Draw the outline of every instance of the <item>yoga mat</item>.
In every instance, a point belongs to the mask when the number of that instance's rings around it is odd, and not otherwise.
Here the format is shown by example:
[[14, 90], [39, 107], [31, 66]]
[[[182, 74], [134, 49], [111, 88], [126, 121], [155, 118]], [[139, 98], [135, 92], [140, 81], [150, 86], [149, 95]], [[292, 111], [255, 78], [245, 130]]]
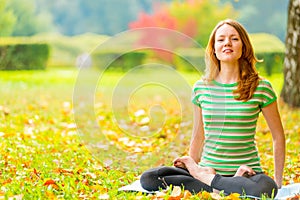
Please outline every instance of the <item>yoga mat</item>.
[[[287, 186], [282, 186], [282, 188], [278, 190], [278, 192], [275, 198], [275, 200], [284, 200], [290, 197], [292, 197], [296, 195], [296, 194], [300, 194], [300, 183], [293, 183], [295, 184], [285, 185]], [[148, 193], [146, 194], [154, 193], [156, 193], [152, 191], [148, 191], [142, 188], [142, 187], [139, 180], [137, 180], [132, 183], [128, 185], [122, 187], [117, 190], [120, 191], [137, 192]], [[259, 199], [261, 198], [255, 197], [253, 197]], [[247, 196], [250, 197], [251, 199], [251, 196]]]

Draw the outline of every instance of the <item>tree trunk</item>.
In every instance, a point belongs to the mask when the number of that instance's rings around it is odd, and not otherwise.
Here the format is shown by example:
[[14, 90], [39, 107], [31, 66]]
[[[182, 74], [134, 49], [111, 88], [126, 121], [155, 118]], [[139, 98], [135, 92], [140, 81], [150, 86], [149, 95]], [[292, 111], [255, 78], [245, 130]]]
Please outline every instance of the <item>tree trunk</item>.
[[290, 0], [289, 4], [288, 13], [287, 38], [286, 36], [286, 51], [284, 63], [284, 83], [282, 91], [281, 96], [286, 103], [293, 107], [300, 107], [300, 0]]

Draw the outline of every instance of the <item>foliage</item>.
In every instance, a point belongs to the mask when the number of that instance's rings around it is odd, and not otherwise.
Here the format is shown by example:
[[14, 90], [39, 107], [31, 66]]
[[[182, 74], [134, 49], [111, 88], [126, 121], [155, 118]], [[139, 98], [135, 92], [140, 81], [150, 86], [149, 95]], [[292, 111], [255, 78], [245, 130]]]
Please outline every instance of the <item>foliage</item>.
[[[153, 1], [149, 0], [141, 0], [137, 1], [125, 0], [104, 0], [90, 1], [78, 0], [74, 1], [62, 0], [33, 0], [29, 1], [23, 0], [1, 0], [0, 19], [3, 35], [8, 36], [14, 31], [13, 35], [31, 35], [35, 33], [46, 32], [58, 32], [64, 35], [73, 35], [82, 34], [86, 32], [91, 32], [99, 34], [114, 35], [128, 29], [128, 24], [138, 19], [138, 13], [145, 12], [148, 16], [156, 10], [155, 6], [159, 3], [169, 3], [172, 5], [177, 5], [185, 1], [157, 0]], [[260, 2], [259, 0], [251, 1], [223, 0], [216, 1], [214, 0], [209, 7], [216, 7], [218, 3], [222, 6], [227, 7], [231, 4], [239, 14], [238, 17], [236, 14], [222, 17], [229, 17], [239, 19], [251, 33], [260, 32], [265, 32], [277, 35], [282, 41], [285, 39], [286, 19], [286, 15], [288, 0], [284, 0], [279, 3], [275, 3], [271, 0]], [[194, 15], [184, 10], [184, 6], [173, 6], [177, 11], [182, 13], [182, 18]], [[209, 18], [208, 16], [201, 17], [200, 20], [198, 16], [195, 20], [207, 21], [204, 27], [214, 24], [214, 19]], [[189, 22], [191, 26], [196, 25], [195, 21], [191, 19]], [[216, 12], [222, 13], [226, 12], [218, 9], [217, 8]], [[198, 32], [203, 30], [189, 29]], [[196, 6], [192, 10], [193, 13], [197, 8]], [[210, 10], [202, 10], [206, 13]], [[186, 26], [184, 23], [179, 26]], [[195, 16], [199, 15], [196, 11]], [[208, 37], [203, 37], [204, 40]], [[6, 4], [9, 5], [4, 8]]]
[[1, 0], [1, 7], [5, 8], [6, 13], [1, 17], [3, 21], [1, 25], [3, 26], [4, 32], [4, 36], [28, 36], [36, 34], [42, 32], [52, 31], [53, 27], [50, 15], [46, 12], [38, 12], [35, 5], [35, 1], [17, 0], [11, 0], [7, 1], [5, 0]]
[[130, 1], [132, 0], [103, 0], [91, 1], [79, 0], [75, 1], [61, 0], [47, 1], [49, 0], [37, 0], [39, 11], [51, 13], [57, 31], [65, 35], [73, 35], [82, 34], [86, 32], [91, 32], [101, 34], [112, 35], [127, 30], [129, 21], [135, 20], [138, 10], [144, 10], [150, 13], [151, 9], [152, 1], [148, 0]]
[[43, 43], [38, 43], [32, 40], [31, 42], [28, 38], [2, 38], [0, 45], [0, 56], [1, 60], [0, 65], [0, 70], [24, 70], [41, 69], [45, 69], [49, 57], [50, 51], [48, 45]]
[[[84, 53], [89, 53], [109, 37], [107, 36], [89, 33], [84, 34], [75, 36], [66, 36], [59, 34], [44, 33], [33, 36], [29, 37], [29, 40], [39, 41], [43, 43], [47, 43], [49, 46], [51, 52], [47, 66], [53, 67], [68, 66], [74, 67], [76, 63], [76, 58], [80, 55]], [[19, 37], [13, 37], [16, 39]]]
[[16, 18], [13, 13], [13, 11], [6, 6], [7, 2], [7, 0], [0, 0], [0, 26], [1, 24], [0, 36], [8, 36], [13, 32], [13, 28], [15, 24], [16, 20]]
[[119, 50], [107, 50], [105, 51], [100, 51], [92, 52], [93, 64], [96, 67], [103, 70], [109, 67], [110, 70], [117, 70], [126, 71], [135, 67], [141, 65], [146, 57], [146, 53], [144, 52], [138, 51], [134, 51], [125, 53]]
[[277, 52], [284, 52], [285, 50], [285, 46], [283, 42], [277, 37], [275, 35], [264, 33], [257, 33], [253, 34], [249, 34], [251, 42], [254, 48], [255, 53], [260, 53]]
[[265, 32], [276, 35], [281, 41], [285, 41], [287, 22], [287, 18], [288, 4], [289, 0], [283, 0], [279, 2], [276, 2], [272, 0], [266, 0], [262, 1], [258, 0], [245, 1], [239, 0], [221, 0], [222, 3], [226, 3], [230, 2], [235, 9], [239, 12], [238, 20], [243, 24], [250, 33], [254, 33]]
[[259, 71], [260, 71], [268, 75], [269, 76], [273, 74], [274, 73], [282, 73], [283, 71], [284, 52], [267, 52], [265, 53], [256, 53], [256, 55], [258, 58], [262, 60], [263, 61], [256, 64], [256, 65]]
[[236, 17], [236, 13], [230, 5], [228, 4], [220, 6], [217, 0], [213, 5], [210, 1], [204, 0], [192, 0], [188, 1], [175, 1], [169, 4], [163, 5], [157, 9], [151, 14], [140, 13], [139, 17], [136, 21], [129, 23], [129, 28], [157, 27], [166, 28], [178, 31], [190, 37], [195, 39], [201, 46], [206, 46], [210, 33], [214, 26], [221, 20], [229, 17], [234, 18]]
[[[230, 16], [234, 17], [235, 13], [230, 5], [218, 6], [218, 0], [215, 5], [206, 0], [198, 0], [194, 1], [176, 1], [169, 4], [163, 4], [155, 9], [153, 14], [140, 13], [139, 17], [136, 21], [129, 23], [129, 28], [133, 29], [149, 27], [165, 28], [180, 33], [185, 34], [185, 36], [193, 39], [201, 46], [206, 46], [211, 31], [218, 21]], [[145, 31], [144, 34], [138, 42], [143, 45], [151, 44], [155, 44], [161, 48], [157, 49], [151, 49], [156, 58], [165, 61], [174, 65], [176, 64], [174, 52], [168, 52], [163, 50], [164, 48], [169, 49], [174, 49], [179, 46], [189, 48], [188, 44], [184, 41], [178, 39], [178, 37], [172, 37], [167, 31], [163, 32], [152, 30], [154, 31]], [[160, 40], [156, 38], [165, 38]], [[208, 22], [207, 18], [211, 19]]]
[[206, 46], [208, 39], [210, 35], [211, 31], [218, 22], [226, 18], [237, 18], [237, 13], [230, 4], [220, 4], [218, 0], [216, 0], [212, 3], [211, 1], [207, 0], [190, 0], [185, 2], [179, 3], [181, 2], [176, 1], [170, 4], [170, 14], [176, 18], [178, 22], [178, 30], [190, 36], [196, 40], [202, 47]]
[[[121, 156], [115, 151], [106, 151], [106, 146], [119, 144], [131, 151], [134, 147], [127, 144], [132, 144], [130, 137], [124, 145], [124, 138], [120, 140], [120, 129], [116, 129], [115, 136], [109, 140], [102, 139], [104, 146], [99, 146], [100, 153], [105, 155], [107, 161], [95, 157], [87, 147], [87, 143], [77, 134], [76, 125], [73, 120], [72, 95], [78, 71], [63, 69], [58, 70], [50, 69], [43, 71], [0, 71], [0, 91], [1, 95], [0, 104], [0, 170], [0, 196], [4, 198], [45, 199], [153, 199], [157, 197], [134, 193], [118, 192], [118, 188], [128, 184], [139, 178], [140, 172], [152, 166], [142, 166], [141, 161], [128, 153]], [[300, 110], [290, 108], [281, 101], [279, 106], [287, 141], [287, 161], [284, 174], [284, 184], [295, 182], [300, 182], [299, 166], [300, 160], [299, 154], [300, 130], [299, 126]], [[189, 144], [191, 126], [188, 122], [183, 137], [177, 141], [169, 141], [170, 146], [166, 149], [160, 146], [166, 138], [161, 136], [157, 143], [153, 143], [150, 150], [157, 150], [156, 154], [152, 153], [147, 159], [155, 161], [153, 166], [170, 165], [176, 156], [184, 155]], [[110, 121], [112, 114], [106, 107], [111, 103], [106, 97], [114, 87], [113, 83], [117, 81], [124, 75], [121, 73], [109, 72], [102, 83], [105, 91], [96, 94], [97, 98], [97, 113], [98, 119], [105, 117], [104, 124], [106, 129], [114, 129], [114, 125]], [[272, 177], [274, 173], [273, 166], [272, 145], [270, 145], [271, 135], [265, 121], [261, 117], [258, 122], [257, 141], [264, 171]], [[282, 86], [282, 76], [275, 76], [267, 77], [272, 83], [278, 94]], [[167, 114], [171, 115], [178, 121], [176, 112], [171, 101], [166, 101]], [[168, 121], [164, 129], [170, 138], [177, 133], [172, 131], [174, 121]], [[198, 74], [182, 73], [192, 85], [198, 78]], [[165, 199], [171, 196], [184, 195], [174, 187], [175, 191], [170, 189], [164, 195]], [[129, 108], [134, 112], [145, 107], [145, 103], [138, 101]], [[210, 198], [212, 194], [201, 192], [201, 197], [193, 195], [190, 199]], [[233, 194], [228, 197], [238, 199], [237, 195]], [[165, 99], [160, 99], [162, 106]], [[136, 119], [133, 114], [131, 119]], [[128, 168], [124, 168], [125, 164]]]
[[259, 60], [262, 60], [262, 62], [257, 63], [257, 67], [260, 71], [265, 73], [270, 76], [274, 73], [282, 73], [283, 71], [283, 63], [285, 51], [285, 46], [283, 42], [277, 37], [274, 35], [263, 33], [258, 33], [254, 34], [250, 34], [250, 38], [256, 55]]

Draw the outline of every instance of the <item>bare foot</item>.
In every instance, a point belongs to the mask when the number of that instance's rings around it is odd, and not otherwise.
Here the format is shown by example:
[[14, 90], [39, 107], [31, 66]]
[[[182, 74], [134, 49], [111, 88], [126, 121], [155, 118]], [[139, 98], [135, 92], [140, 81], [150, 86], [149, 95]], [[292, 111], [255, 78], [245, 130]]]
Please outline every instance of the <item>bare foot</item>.
[[197, 164], [190, 156], [185, 156], [175, 159], [173, 163], [175, 167], [178, 167], [187, 169], [191, 174], [193, 177], [193, 174], [191, 173], [202, 174], [216, 174], [215, 170], [213, 168], [209, 167], [202, 167]]
[[178, 166], [185, 167], [194, 178], [199, 180], [204, 183], [210, 186], [211, 186], [212, 181], [215, 176], [216, 173], [214, 169], [209, 167], [201, 167], [189, 156], [184, 156], [174, 160], [174, 162], [173, 162], [175, 167]]
[[241, 165], [238, 169], [234, 176], [243, 176], [247, 177], [252, 176], [256, 174], [254, 170], [250, 167], [245, 165]]

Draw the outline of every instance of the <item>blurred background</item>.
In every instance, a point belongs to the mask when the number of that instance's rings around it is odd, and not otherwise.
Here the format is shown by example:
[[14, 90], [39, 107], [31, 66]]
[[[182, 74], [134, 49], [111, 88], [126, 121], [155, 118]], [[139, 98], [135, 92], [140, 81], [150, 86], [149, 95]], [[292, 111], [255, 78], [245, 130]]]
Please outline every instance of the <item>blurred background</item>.
[[[204, 69], [204, 50], [212, 30], [219, 21], [230, 17], [241, 22], [248, 31], [257, 57], [264, 60], [257, 64], [258, 72], [270, 81], [276, 92], [280, 97], [278, 102], [287, 141], [286, 164], [284, 175], [284, 185], [300, 182], [300, 127], [299, 123], [300, 107], [299, 33], [299, 0], [134, 0], [0, 0], [0, 165], [0, 199], [12, 199], [17, 195], [16, 199], [109, 199], [137, 199], [135, 193], [119, 193], [118, 188], [132, 182], [145, 170], [155, 166], [171, 164], [175, 157], [187, 154], [192, 128], [192, 109], [190, 99], [191, 87], [199, 78]], [[260, 117], [258, 121], [257, 138], [263, 169], [268, 175], [273, 175], [272, 135], [264, 119]], [[147, 46], [148, 44], [175, 50], [171, 52], [160, 49], [138, 49], [135, 45]], [[189, 46], [176, 33], [198, 42], [196, 46]], [[164, 33], [147, 31], [147, 27], [166, 28]], [[144, 35], [135, 38], [136, 30], [146, 30]], [[149, 67], [147, 71], [139, 71], [139, 66]], [[77, 70], [85, 67], [92, 70]]]
[[[128, 29], [130, 24], [137, 20], [141, 20], [141, 14], [150, 15], [156, 15], [160, 12], [171, 18], [174, 17], [178, 20], [185, 18], [188, 12], [191, 17], [191, 12], [197, 12], [196, 10], [203, 6], [207, 8], [206, 11], [201, 13], [198, 11], [197, 15], [193, 15], [194, 20], [200, 20], [209, 19], [218, 15], [225, 17], [234, 17], [243, 23], [250, 33], [260, 32], [265, 32], [275, 35], [284, 41], [286, 25], [288, 0], [275, 1], [269, 0], [262, 1], [256, 0], [249, 1], [227, 0], [200, 1], [186, 0], [188, 1], [155, 0], [99, 0], [93, 1], [75, 0], [71, 2], [66, 0], [32, 0], [28, 1], [24, 0], [1, 0], [1, 24], [3, 27], [1, 30], [1, 36], [29, 36], [41, 33], [54, 32], [66, 35], [76, 35], [88, 32], [107, 35], [113, 35]], [[185, 5], [187, 10], [174, 14], [174, 12], [183, 8], [180, 3]], [[216, 9], [213, 13], [209, 11]], [[223, 9], [227, 8], [227, 12]], [[187, 6], [194, 4], [194, 6]]]
[[[0, 11], [0, 22], [1, 26], [0, 35], [0, 46], [2, 57], [0, 69], [44, 69], [48, 67], [72, 67], [80, 64], [80, 60], [102, 42], [119, 33], [130, 29], [148, 27], [163, 27], [181, 32], [196, 40], [201, 46], [205, 47], [211, 31], [218, 21], [227, 18], [237, 19], [244, 25], [251, 35], [256, 52], [259, 58], [264, 58], [264, 64], [258, 66], [259, 70], [270, 75], [274, 72], [281, 72], [284, 49], [284, 44], [286, 33], [288, 8], [288, 0], [275, 1], [271, 0], [260, 1], [256, 0], [249, 1], [229, 0], [189, 0], [185, 1], [157, 0], [78, 0], [71, 1], [65, 0], [1, 0]], [[131, 59], [139, 60], [133, 64], [139, 64], [145, 62], [145, 58], [150, 57], [149, 52], [135, 52], [135, 55], [123, 56], [116, 64], [115, 68], [127, 69], [131, 67]], [[18, 47], [21, 54], [19, 60], [12, 61], [4, 58], [4, 47], [11, 44]], [[165, 56], [159, 59], [166, 60], [176, 68], [190, 68], [177, 58]], [[94, 59], [93, 65], [102, 65], [96, 61], [98, 57], [119, 54], [114, 50], [109, 52], [94, 52], [97, 56], [91, 55]], [[182, 56], [192, 59], [199, 59], [199, 51], [191, 49]], [[25, 53], [36, 52], [30, 54], [39, 55], [39, 60], [21, 61], [31, 56]], [[12, 51], [15, 56], [17, 50]]]

